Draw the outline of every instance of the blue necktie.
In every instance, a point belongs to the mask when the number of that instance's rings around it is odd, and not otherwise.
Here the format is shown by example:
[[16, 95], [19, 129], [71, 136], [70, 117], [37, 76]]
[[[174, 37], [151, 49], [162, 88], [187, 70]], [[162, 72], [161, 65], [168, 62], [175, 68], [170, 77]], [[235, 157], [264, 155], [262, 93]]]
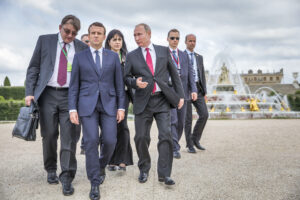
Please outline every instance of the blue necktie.
[[190, 59], [191, 64], [194, 65], [194, 62], [193, 53], [190, 53], [191, 58]]
[[100, 62], [101, 64], [100, 60], [99, 51], [97, 50], [95, 51], [96, 55], [96, 65], [99, 70], [101, 70], [101, 65]]
[[172, 52], [174, 59], [175, 57], [176, 62], [178, 62], [178, 56], [177, 58], [176, 51], [174, 49]]

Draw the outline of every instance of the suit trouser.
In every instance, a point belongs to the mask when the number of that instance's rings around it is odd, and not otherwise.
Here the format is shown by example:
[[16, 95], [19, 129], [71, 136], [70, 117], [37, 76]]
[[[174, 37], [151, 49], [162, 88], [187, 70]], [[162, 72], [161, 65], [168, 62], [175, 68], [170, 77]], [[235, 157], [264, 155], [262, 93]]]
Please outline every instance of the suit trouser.
[[43, 152], [44, 166], [45, 170], [49, 172], [57, 170], [57, 139], [60, 134], [61, 145], [60, 150], [60, 161], [61, 169], [60, 180], [72, 181], [75, 176], [77, 167], [76, 154], [76, 145], [78, 136], [80, 133], [80, 126], [77, 126], [71, 123], [69, 118], [68, 99], [68, 89], [61, 89], [57, 90], [54, 88], [46, 87], [44, 91], [38, 101], [40, 109], [40, 117], [41, 131], [43, 147]]
[[[193, 146], [193, 141], [199, 142], [201, 138], [202, 134], [208, 118], [208, 112], [204, 97], [201, 93], [198, 93], [198, 99], [195, 101], [188, 100], [187, 102], [187, 106], [185, 126], [185, 135], [187, 144], [187, 148]], [[198, 118], [193, 130], [193, 133], [191, 133], [192, 127], [192, 103], [196, 109], [198, 116]]]
[[171, 109], [171, 128], [173, 140], [173, 151], [179, 151], [180, 149], [179, 141], [181, 138], [183, 132], [184, 124], [185, 126], [186, 111], [186, 107], [187, 109], [186, 102], [187, 102], [186, 100], [182, 108], [180, 109], [176, 109], [178, 108]]
[[173, 156], [173, 145], [170, 124], [170, 105], [162, 94], [155, 96], [151, 96], [145, 109], [142, 113], [135, 115], [135, 127], [136, 133], [134, 139], [138, 156], [139, 157], [138, 166], [140, 171], [148, 173], [150, 169], [151, 165], [151, 160], [148, 148], [150, 144], [150, 131], [154, 116], [158, 129], [158, 142], [157, 146], [158, 152], [158, 165], [157, 163], [158, 176], [165, 177], [170, 177], [172, 168]]
[[[116, 136], [117, 134], [117, 125], [116, 116], [107, 115], [103, 108], [103, 106], [99, 97], [97, 105], [94, 111], [91, 116], [82, 116], [80, 117], [82, 125], [83, 131], [84, 144], [86, 161], [86, 170], [88, 178], [92, 185], [100, 185], [100, 168], [105, 168], [108, 163], [109, 162], [114, 151], [117, 140]], [[101, 146], [100, 159], [99, 156], [98, 146], [99, 144], [99, 126], [100, 124], [102, 134], [101, 137], [101, 142], [102, 142]]]

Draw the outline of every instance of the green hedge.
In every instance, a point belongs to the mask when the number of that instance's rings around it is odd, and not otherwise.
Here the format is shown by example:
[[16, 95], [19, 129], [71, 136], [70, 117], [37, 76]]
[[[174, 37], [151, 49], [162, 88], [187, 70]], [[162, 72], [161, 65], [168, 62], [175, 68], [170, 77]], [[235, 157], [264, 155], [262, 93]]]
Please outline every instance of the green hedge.
[[0, 121], [6, 120], [10, 121], [12, 120], [16, 120], [18, 116], [20, 108], [24, 106], [25, 106], [25, 104], [24, 100], [15, 101], [9, 100], [11, 101], [1, 101], [0, 104]]
[[4, 86], [0, 87], [0, 96], [3, 96], [6, 100], [10, 99], [19, 100], [23, 100], [25, 97], [25, 88], [24, 86], [10, 87], [2, 87]]

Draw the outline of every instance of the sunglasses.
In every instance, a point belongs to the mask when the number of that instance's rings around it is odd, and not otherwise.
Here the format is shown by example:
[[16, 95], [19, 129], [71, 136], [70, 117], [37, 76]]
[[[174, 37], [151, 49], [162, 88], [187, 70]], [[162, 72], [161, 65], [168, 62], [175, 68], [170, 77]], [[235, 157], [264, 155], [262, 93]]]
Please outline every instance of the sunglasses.
[[72, 36], [76, 36], [77, 34], [77, 32], [76, 31], [72, 31], [68, 29], [64, 28], [63, 29], [64, 31], [67, 35], [72, 34]]
[[85, 40], [85, 43], [89, 43], [89, 40]]
[[178, 40], [181, 38], [178, 37], [170, 37], [171, 40], [176, 40], [174, 39]]

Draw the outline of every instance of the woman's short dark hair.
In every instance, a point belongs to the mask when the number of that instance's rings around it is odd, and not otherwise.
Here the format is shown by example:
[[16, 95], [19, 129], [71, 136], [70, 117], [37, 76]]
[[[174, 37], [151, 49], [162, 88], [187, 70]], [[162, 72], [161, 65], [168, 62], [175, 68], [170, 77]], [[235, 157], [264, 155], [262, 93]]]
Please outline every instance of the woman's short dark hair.
[[121, 51], [121, 53], [122, 57], [126, 56], [127, 52], [127, 49], [123, 34], [121, 33], [122, 32], [116, 29], [114, 29], [110, 31], [107, 36], [105, 43], [105, 48], [111, 50], [111, 48], [109, 44], [110, 40], [116, 35], [117, 35], [122, 38], [122, 47], [120, 51]]

